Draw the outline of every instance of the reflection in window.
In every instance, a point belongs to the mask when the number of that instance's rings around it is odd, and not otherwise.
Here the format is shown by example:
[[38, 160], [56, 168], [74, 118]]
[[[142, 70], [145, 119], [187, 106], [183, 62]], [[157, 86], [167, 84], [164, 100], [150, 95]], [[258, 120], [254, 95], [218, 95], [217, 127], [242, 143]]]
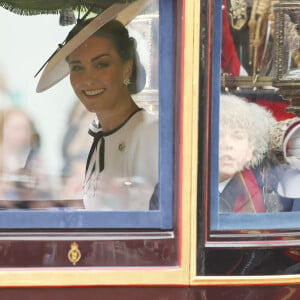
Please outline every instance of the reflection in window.
[[219, 166], [219, 189], [220, 195], [219, 212], [274, 212], [295, 210], [299, 209], [300, 192], [296, 192], [296, 183], [299, 179], [299, 119], [284, 110], [290, 104], [280, 96], [272, 85], [272, 77], [264, 85], [261, 80], [265, 76], [272, 76], [274, 35], [274, 18], [273, 1], [263, 1], [255, 0], [234, 2], [223, 1], [222, 28], [222, 51], [221, 68], [223, 77], [222, 90], [231, 93], [220, 97]]
[[286, 68], [286, 74], [284, 74], [285, 77], [291, 79], [296, 79], [299, 77], [300, 57], [300, 47], [299, 26], [298, 13], [292, 11], [288, 14], [284, 14], [284, 44], [285, 51], [286, 54], [284, 58], [284, 64]]
[[[262, 43], [255, 47], [260, 55], [253, 68], [253, 60], [249, 59], [252, 40], [247, 32], [251, 19], [261, 26], [256, 28], [265, 29], [264, 24], [271, 25], [270, 10], [263, 14], [262, 8], [270, 4], [270, 1], [212, 1], [217, 4], [220, 12], [223, 2], [223, 36], [222, 47], [219, 38], [214, 36], [214, 43], [216, 70], [212, 77], [213, 93], [212, 101], [217, 104], [212, 119], [220, 121], [212, 129], [212, 153], [219, 146], [218, 162], [212, 154], [211, 181], [212, 179], [210, 205], [211, 211], [209, 222], [208, 248], [202, 246], [202, 237], [198, 261], [199, 265], [198, 274], [213, 275], [245, 275], [288, 274], [299, 271], [296, 266], [299, 258], [288, 249], [269, 249], [280, 245], [279, 239], [286, 240], [288, 231], [284, 229], [299, 228], [298, 213], [285, 213], [281, 211], [299, 210], [299, 173], [299, 118], [284, 111], [289, 103], [283, 100], [270, 85], [273, 80], [269, 80], [268, 85], [256, 85], [256, 75], [266, 75], [272, 62], [267, 59], [263, 62], [261, 52], [271, 54], [266, 47], [268, 39], [272, 39], [271, 35], [265, 35], [266, 31], [257, 30], [256, 37], [262, 37]], [[214, 165], [219, 164], [219, 198], [215, 196], [216, 177]], [[215, 83], [215, 77], [227, 73], [227, 82], [222, 81], [222, 92], [220, 93], [220, 82]], [[215, 18], [215, 29], [214, 34], [218, 35], [218, 29], [222, 19]], [[200, 220], [199, 232], [203, 232], [202, 214]], [[222, 50], [222, 62], [218, 61]], [[218, 141], [216, 135], [217, 127], [219, 135]], [[261, 214], [253, 212], [273, 212]], [[259, 249], [263, 244], [267, 249]], [[241, 212], [236, 215], [229, 212]], [[289, 195], [281, 192], [290, 191]], [[288, 179], [283, 183], [283, 177]], [[256, 9], [252, 11], [252, 4]], [[217, 114], [220, 118], [214, 118]]]
[[[274, 14], [272, 6], [274, 1], [270, 0], [263, 1], [259, 0], [247, 1], [243, 0], [239, 1], [225, 1], [223, 3], [223, 43], [227, 45], [223, 50], [224, 59], [223, 62], [224, 71], [233, 75], [246, 75], [253, 76], [258, 75], [263, 76], [270, 75], [272, 70], [272, 57], [274, 34]], [[231, 46], [233, 41], [235, 47]]]
[[[250, 103], [240, 98], [233, 95], [222, 95], [220, 99], [220, 133], [219, 146], [220, 212], [254, 212], [279, 211], [280, 207], [279, 199], [276, 190], [276, 177], [277, 173], [275, 173], [276, 167], [266, 160], [265, 154], [267, 153], [273, 125], [275, 124], [275, 120], [270, 112], [254, 103]], [[270, 180], [274, 180], [275, 187]]]
[[284, 121], [276, 121], [271, 112], [263, 107], [246, 99], [231, 94], [220, 96], [219, 167], [219, 194], [219, 212], [242, 212], [246, 213], [257, 212], [274, 212], [294, 210], [300, 210], [300, 196], [298, 185], [300, 173], [299, 169], [300, 139], [300, 118], [295, 118]]
[[[1, 168], [3, 192], [0, 197], [4, 208], [30, 208], [34, 209], [51, 208], [85, 208], [82, 200], [83, 196], [83, 187], [86, 161], [93, 138], [87, 132], [90, 124], [94, 118], [94, 114], [87, 111], [74, 95], [68, 81], [63, 81], [46, 94], [40, 94], [35, 108], [30, 102], [31, 98], [37, 99], [35, 92], [36, 82], [31, 82], [33, 92], [28, 96], [29, 100], [22, 98], [18, 104], [22, 111], [28, 111], [34, 128], [36, 129], [35, 136], [39, 138], [32, 142], [32, 145], [28, 145], [22, 162], [9, 174]], [[133, 96], [138, 106], [145, 109], [154, 118], [158, 118], [158, 27], [158, 1], [153, 1], [153, 5], [151, 6], [133, 21], [128, 26], [129, 33], [136, 39], [138, 52], [147, 74], [145, 87], [142, 92]], [[158, 180], [150, 186], [140, 178], [135, 183], [143, 188], [137, 189], [133, 186], [134, 178], [120, 178], [114, 173], [101, 182], [106, 190], [113, 191], [112, 196], [119, 201], [124, 196], [123, 192], [125, 187], [128, 194], [137, 199], [145, 198], [141, 190], [146, 193], [148, 198], [154, 195], [154, 188]], [[116, 204], [116, 207], [107, 207], [102, 209], [149, 210], [149, 200], [146, 200], [142, 208]], [[62, 41], [65, 37], [60, 37], [57, 41], [48, 44], [45, 56], [37, 55], [30, 55], [44, 59], [54, 46]], [[31, 61], [33, 72], [37, 70], [41, 62]], [[120, 140], [118, 150], [122, 154], [127, 148]], [[10, 99], [6, 105], [10, 107], [16, 107], [16, 101]], [[3, 150], [9, 147], [8, 140], [3, 138]], [[129, 161], [134, 162], [138, 155], [133, 153]], [[147, 162], [149, 168], [155, 165], [155, 161]], [[18, 16], [22, 23], [24, 17]], [[67, 28], [61, 36], [71, 29]], [[17, 89], [23, 92], [21, 85]], [[29, 46], [35, 43], [25, 43]], [[23, 51], [30, 53], [31, 49]], [[155, 154], [158, 158], [158, 148]], [[106, 198], [113, 202], [110, 196]], [[157, 203], [153, 208], [158, 209]], [[1, 130], [3, 137], [5, 132]]]

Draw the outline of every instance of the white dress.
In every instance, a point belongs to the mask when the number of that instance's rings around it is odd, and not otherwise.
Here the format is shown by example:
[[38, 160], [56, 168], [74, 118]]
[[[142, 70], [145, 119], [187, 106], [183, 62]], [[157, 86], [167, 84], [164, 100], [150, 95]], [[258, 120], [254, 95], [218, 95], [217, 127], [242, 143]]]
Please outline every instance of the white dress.
[[112, 131], [103, 133], [96, 121], [91, 124], [89, 133], [95, 136], [98, 134], [98, 142], [94, 139], [94, 143], [91, 149], [87, 165], [84, 192], [84, 204], [86, 209], [91, 210], [149, 210], [149, 202], [155, 187], [158, 182], [158, 122], [157, 118], [151, 115], [144, 110], [140, 109], [129, 117], [121, 126]]

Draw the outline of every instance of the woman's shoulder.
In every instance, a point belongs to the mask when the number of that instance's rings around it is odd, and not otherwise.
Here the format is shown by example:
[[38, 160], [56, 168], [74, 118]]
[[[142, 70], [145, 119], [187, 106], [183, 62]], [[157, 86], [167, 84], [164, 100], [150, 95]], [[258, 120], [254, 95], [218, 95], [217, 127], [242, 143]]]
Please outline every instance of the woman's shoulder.
[[158, 116], [156, 114], [152, 113], [149, 112], [144, 109], [142, 109], [137, 113], [137, 117], [139, 120], [139, 124], [147, 126], [152, 124], [154, 125], [158, 125]]
[[144, 131], [142, 132], [149, 131], [154, 131], [158, 133], [158, 124], [159, 126], [158, 118], [156, 115], [152, 114], [147, 111], [143, 109], [136, 114], [136, 123], [135, 130], [138, 131]]

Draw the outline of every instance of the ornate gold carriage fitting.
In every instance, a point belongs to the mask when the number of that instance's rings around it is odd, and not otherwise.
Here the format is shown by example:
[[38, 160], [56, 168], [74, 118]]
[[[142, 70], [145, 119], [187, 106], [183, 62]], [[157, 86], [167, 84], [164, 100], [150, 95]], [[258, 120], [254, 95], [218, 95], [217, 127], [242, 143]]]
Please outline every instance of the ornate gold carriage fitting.
[[274, 69], [273, 86], [279, 87], [279, 93], [284, 99], [289, 100], [291, 104], [287, 109], [289, 112], [293, 112], [299, 116], [300, 114], [300, 35], [300, 2], [298, 1], [281, 1], [274, 6], [275, 18], [275, 37], [274, 60]]
[[275, 89], [272, 86], [274, 31], [274, 13], [273, 9], [274, 5], [279, 0], [269, 0], [233, 1], [223, 1], [223, 18], [222, 39], [229, 47], [222, 46], [222, 53], [223, 57], [231, 57], [230, 66], [240, 63], [240, 70], [233, 73], [231, 68], [227, 69], [222, 67], [222, 87], [228, 90], [240, 89], [254, 91], [256, 90], [267, 89], [267, 92], [271, 92]]
[[[224, 44], [224, 40], [232, 40], [233, 48], [236, 53], [230, 52], [222, 45], [222, 53], [223, 57], [231, 57], [228, 70], [222, 66], [222, 72], [221, 85], [223, 89], [234, 92], [241, 91], [248, 93], [278, 94], [291, 105], [285, 111], [300, 115], [300, 16], [300, 1], [280, 0], [254, 0], [252, 1], [226, 1], [227, 5], [223, 5], [223, 27], [222, 38]], [[241, 11], [245, 12], [245, 4], [247, 4], [246, 12], [247, 16], [240, 17], [243, 21], [243, 26], [237, 27], [232, 23], [233, 17], [232, 11]], [[232, 66], [237, 64], [237, 61], [240, 65], [239, 72], [232, 72]], [[229, 28], [226, 32], [225, 22]]]

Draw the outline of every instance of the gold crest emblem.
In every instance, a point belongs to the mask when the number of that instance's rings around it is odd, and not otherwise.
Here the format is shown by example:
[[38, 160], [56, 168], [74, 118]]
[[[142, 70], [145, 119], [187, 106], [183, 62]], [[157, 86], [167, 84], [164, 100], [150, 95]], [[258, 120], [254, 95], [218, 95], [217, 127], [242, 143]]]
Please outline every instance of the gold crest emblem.
[[75, 242], [74, 241], [71, 245], [71, 247], [69, 251], [68, 252], [68, 258], [71, 263], [75, 266], [80, 259], [81, 257], [81, 253], [78, 247], [78, 244]]

